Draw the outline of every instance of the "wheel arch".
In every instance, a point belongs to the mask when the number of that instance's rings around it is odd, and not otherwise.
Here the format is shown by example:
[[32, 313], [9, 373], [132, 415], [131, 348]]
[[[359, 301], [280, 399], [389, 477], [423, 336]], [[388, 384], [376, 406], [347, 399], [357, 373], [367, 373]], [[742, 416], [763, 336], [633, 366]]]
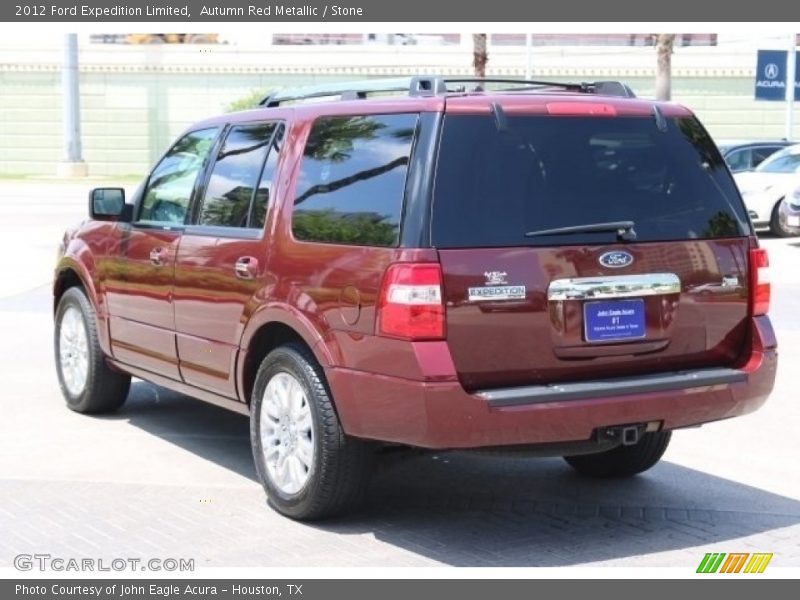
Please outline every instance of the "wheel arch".
[[272, 350], [287, 343], [294, 343], [305, 346], [323, 369], [336, 363], [333, 353], [320, 332], [306, 319], [300, 314], [288, 308], [278, 308], [272, 307], [251, 318], [241, 339], [237, 364], [237, 389], [241, 401], [249, 404], [256, 373], [263, 358]]
[[57, 310], [58, 304], [64, 293], [71, 287], [81, 287], [85, 292], [96, 309], [100, 313], [97, 295], [92, 279], [85, 268], [79, 263], [69, 258], [65, 257], [59, 264], [56, 270], [53, 285], [53, 314]]
[[[65, 256], [58, 262], [53, 283], [53, 316], [55, 316], [60, 301], [66, 291], [74, 287], [80, 287], [86, 294], [89, 301], [94, 308], [97, 321], [97, 333], [99, 342], [102, 349], [107, 356], [112, 356], [106, 308], [101, 295], [97, 292], [91, 270], [86, 265], [84, 261], [78, 261], [69, 256]], [[93, 270], [93, 261], [89, 260], [90, 266]]]

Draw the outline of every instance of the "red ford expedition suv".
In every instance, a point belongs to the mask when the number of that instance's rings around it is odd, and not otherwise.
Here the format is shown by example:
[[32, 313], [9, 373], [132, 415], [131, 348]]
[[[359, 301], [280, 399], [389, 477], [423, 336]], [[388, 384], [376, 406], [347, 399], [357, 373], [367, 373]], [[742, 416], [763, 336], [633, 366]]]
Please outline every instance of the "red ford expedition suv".
[[628, 476], [644, 471], [661, 459], [673, 430], [741, 415], [758, 409], [774, 386], [777, 344], [768, 316], [767, 255], [757, 242], [740, 196], [713, 141], [689, 109], [637, 98], [619, 82], [573, 84], [412, 77], [297, 90], [267, 97], [258, 108], [193, 124], [167, 151], [129, 202], [120, 188], [97, 188], [90, 193], [90, 219], [64, 236], [54, 280], [55, 356], [60, 385], [70, 409], [88, 414], [114, 410], [124, 404], [132, 376], [250, 415], [255, 466], [273, 508], [296, 519], [329, 517], [351, 506], [365, 486], [371, 454], [388, 444], [433, 449], [504, 449], [564, 457], [572, 467], [589, 476]]

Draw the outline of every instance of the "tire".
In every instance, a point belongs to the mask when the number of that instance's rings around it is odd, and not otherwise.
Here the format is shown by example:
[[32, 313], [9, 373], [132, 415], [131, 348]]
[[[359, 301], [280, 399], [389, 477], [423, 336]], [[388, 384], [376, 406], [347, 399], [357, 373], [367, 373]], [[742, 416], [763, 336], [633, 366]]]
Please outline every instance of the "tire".
[[783, 238], [790, 237], [794, 237], [796, 234], [791, 231], [786, 229], [782, 224], [780, 218], [780, 205], [783, 200], [782, 198], [775, 205], [772, 211], [770, 220], [769, 229], [775, 236]]
[[671, 438], [671, 431], [645, 433], [637, 444], [628, 446], [622, 445], [601, 453], [563, 457], [567, 463], [580, 473], [589, 477], [602, 478], [629, 477], [645, 471], [652, 467], [660, 460], [667, 448]]
[[124, 404], [130, 388], [130, 376], [111, 369], [106, 362], [104, 354], [98, 342], [96, 316], [93, 306], [80, 286], [67, 289], [60, 300], [55, 315], [54, 347], [56, 368], [61, 391], [69, 408], [77, 412], [90, 414], [113, 412]]
[[361, 499], [368, 481], [372, 451], [366, 442], [346, 436], [337, 417], [321, 368], [307, 349], [301, 345], [289, 344], [271, 351], [263, 360], [256, 375], [251, 400], [251, 441], [256, 469], [271, 506], [281, 514], [297, 520], [315, 520], [335, 516], [353, 509]]

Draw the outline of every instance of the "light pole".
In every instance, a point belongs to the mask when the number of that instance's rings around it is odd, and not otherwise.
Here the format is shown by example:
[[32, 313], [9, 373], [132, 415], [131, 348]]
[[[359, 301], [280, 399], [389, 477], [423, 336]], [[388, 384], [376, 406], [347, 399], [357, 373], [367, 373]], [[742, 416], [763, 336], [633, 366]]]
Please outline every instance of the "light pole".
[[794, 113], [796, 68], [796, 34], [792, 33], [789, 37], [789, 41], [787, 57], [786, 80], [786, 127], [785, 138], [792, 141], [793, 135], [793, 127]]
[[64, 177], [84, 177], [88, 175], [88, 167], [83, 160], [80, 133], [79, 75], [78, 66], [78, 49], [77, 34], [65, 34], [64, 47], [64, 63], [62, 73], [62, 84], [64, 155], [63, 161], [57, 166], [57, 175]]
[[526, 64], [525, 79], [528, 80], [532, 79], [532, 34], [527, 32], [526, 37]]

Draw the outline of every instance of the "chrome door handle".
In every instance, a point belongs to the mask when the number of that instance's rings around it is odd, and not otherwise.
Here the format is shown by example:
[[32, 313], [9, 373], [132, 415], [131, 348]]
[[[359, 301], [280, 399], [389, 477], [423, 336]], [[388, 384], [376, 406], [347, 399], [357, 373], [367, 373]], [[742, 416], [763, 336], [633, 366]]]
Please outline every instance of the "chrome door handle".
[[237, 260], [234, 266], [236, 276], [241, 279], [253, 279], [256, 277], [258, 266], [258, 260], [253, 257], [245, 256], [247, 257], [242, 257]]
[[164, 260], [166, 256], [166, 250], [162, 247], [156, 247], [151, 250], [149, 256], [150, 261], [153, 266], [160, 267], [164, 265]]

